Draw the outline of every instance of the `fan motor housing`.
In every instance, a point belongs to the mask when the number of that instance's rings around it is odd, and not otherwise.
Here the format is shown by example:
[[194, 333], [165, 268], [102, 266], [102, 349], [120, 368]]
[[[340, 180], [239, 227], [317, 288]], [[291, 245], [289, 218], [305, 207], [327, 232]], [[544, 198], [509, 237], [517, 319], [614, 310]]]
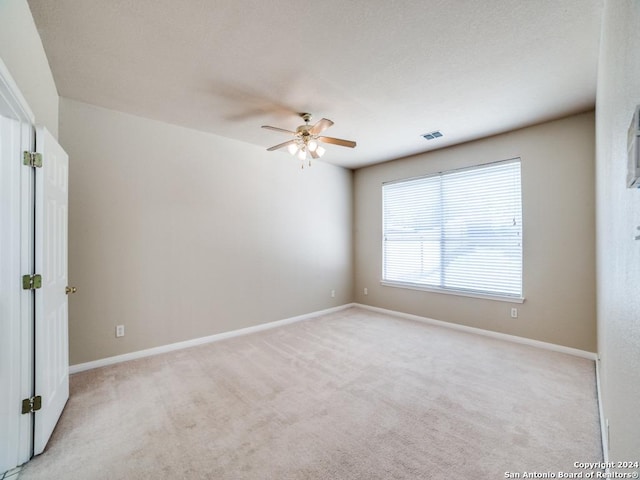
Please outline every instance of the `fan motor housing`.
[[296, 133], [301, 135], [304, 136], [308, 136], [310, 135], [309, 130], [312, 127], [308, 125], [302, 125], [298, 127], [297, 126]]

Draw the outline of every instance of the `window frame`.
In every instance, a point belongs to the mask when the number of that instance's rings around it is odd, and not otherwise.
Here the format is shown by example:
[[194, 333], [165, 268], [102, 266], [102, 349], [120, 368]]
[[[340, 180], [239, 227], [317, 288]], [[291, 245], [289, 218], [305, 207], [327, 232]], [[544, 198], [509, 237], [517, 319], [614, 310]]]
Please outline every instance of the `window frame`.
[[[380, 285], [405, 289], [431, 292], [457, 296], [496, 300], [512, 303], [521, 303], [525, 302], [524, 289], [524, 234], [522, 180], [522, 160], [519, 156], [514, 158], [435, 172], [423, 175], [383, 182], [381, 189], [382, 223], [381, 248], [382, 252], [381, 277]], [[385, 256], [386, 252], [385, 243], [385, 201], [384, 186], [437, 177], [441, 178], [446, 175], [485, 168], [508, 163], [515, 163], [519, 164], [520, 199], [520, 295], [514, 295], [498, 292], [488, 292], [469, 290], [461, 288], [442, 287], [405, 281], [385, 279]], [[441, 253], [443, 243], [438, 244]], [[441, 203], [438, 208], [443, 208]]]

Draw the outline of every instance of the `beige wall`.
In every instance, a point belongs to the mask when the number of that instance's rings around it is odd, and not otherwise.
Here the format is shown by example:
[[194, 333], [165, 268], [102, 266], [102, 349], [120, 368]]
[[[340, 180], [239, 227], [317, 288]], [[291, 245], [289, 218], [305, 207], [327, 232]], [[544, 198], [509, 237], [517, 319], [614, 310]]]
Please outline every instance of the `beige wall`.
[[636, 228], [640, 225], [640, 190], [625, 188], [627, 157], [627, 131], [635, 108], [640, 102], [640, 5], [637, 0], [616, 0], [606, 2], [600, 51], [597, 102], [597, 168], [598, 316], [598, 345], [601, 357], [602, 391], [605, 417], [609, 422], [611, 459], [617, 461], [631, 458], [637, 460], [640, 456], [640, 418], [637, 413], [640, 400], [640, 243], [633, 238], [640, 233]]
[[[594, 112], [582, 114], [489, 138], [357, 170], [354, 177], [355, 239], [355, 298], [357, 302], [479, 328], [515, 335], [594, 352], [596, 348], [595, 304], [594, 179]], [[521, 305], [496, 301], [397, 288], [381, 285], [381, 183], [388, 181], [515, 157], [522, 158], [524, 288], [525, 302]], [[509, 318], [512, 305], [519, 309], [519, 319]], [[365, 286], [369, 293], [367, 297], [362, 293]]]
[[33, 112], [37, 124], [46, 126], [49, 131], [56, 137], [58, 136], [58, 95], [48, 61], [28, 5], [26, 0], [0, 0], [0, 57], [7, 67]]
[[[69, 281], [79, 289], [70, 300], [70, 363], [75, 364], [286, 318], [348, 303], [352, 300], [352, 172], [319, 161], [304, 171], [290, 156], [213, 135], [124, 114], [61, 98], [60, 107], [60, 137], [70, 157]], [[115, 338], [115, 325], [125, 324], [126, 337]]]

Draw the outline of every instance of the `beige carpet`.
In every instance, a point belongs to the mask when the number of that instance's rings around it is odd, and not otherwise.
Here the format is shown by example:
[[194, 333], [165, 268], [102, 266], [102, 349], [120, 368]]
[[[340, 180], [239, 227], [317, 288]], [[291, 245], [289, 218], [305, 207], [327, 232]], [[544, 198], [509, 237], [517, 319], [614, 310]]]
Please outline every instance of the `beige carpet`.
[[502, 479], [506, 472], [543, 472], [574, 471], [573, 462], [602, 460], [593, 361], [354, 309], [255, 334], [73, 375], [70, 400], [45, 452], [25, 465], [19, 480], [52, 479], [279, 479]]

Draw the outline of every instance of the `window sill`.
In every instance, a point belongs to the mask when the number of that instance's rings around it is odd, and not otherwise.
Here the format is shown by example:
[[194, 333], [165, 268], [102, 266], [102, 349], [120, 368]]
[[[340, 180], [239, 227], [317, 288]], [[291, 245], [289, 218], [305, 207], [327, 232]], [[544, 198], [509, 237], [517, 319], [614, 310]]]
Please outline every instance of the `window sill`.
[[429, 292], [449, 295], [460, 296], [475, 298], [492, 300], [511, 303], [524, 303], [525, 299], [524, 297], [515, 297], [468, 292], [460, 290], [449, 290], [408, 283], [385, 281], [384, 280], [379, 283], [384, 286]]

